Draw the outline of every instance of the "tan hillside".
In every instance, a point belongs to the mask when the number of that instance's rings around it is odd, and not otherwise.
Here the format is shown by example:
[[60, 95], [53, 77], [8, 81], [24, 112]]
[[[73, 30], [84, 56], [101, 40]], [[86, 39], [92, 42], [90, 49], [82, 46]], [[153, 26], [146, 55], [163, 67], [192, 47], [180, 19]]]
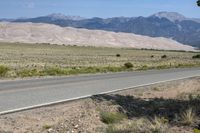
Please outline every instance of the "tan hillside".
[[43, 24], [39, 23], [40, 24], [30, 23], [11, 23], [3, 22], [1, 23], [0, 24], [0, 41], [5, 42], [14, 42], [37, 43], [47, 43], [56, 44], [63, 45], [61, 44], [70, 45], [86, 46], [107, 47], [119, 47], [142, 48], [153, 49], [176, 50], [185, 50], [187, 51], [194, 50], [194, 48], [190, 46], [184, 45], [170, 39], [159, 37], [160, 38], [155, 38], [127, 33], [120, 33], [110, 32], [98, 30], [90, 30], [84, 29], [68, 28], [70, 27], [65, 28], [54, 25], [47, 24]]

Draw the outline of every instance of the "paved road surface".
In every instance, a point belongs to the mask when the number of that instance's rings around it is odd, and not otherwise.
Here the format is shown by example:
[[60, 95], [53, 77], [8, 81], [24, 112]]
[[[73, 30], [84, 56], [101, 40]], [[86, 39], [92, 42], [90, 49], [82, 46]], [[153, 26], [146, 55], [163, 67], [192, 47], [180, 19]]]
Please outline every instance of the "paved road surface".
[[5, 81], [0, 81], [0, 114], [21, 110], [37, 107], [45, 105], [50, 105], [54, 103], [62, 102], [83, 97], [85, 97], [97, 94], [101, 94], [115, 91], [123, 89], [133, 88], [134, 87], [148, 85], [156, 83], [174, 80], [180, 79], [197, 76], [200, 76], [200, 68], [194, 68], [192, 69], [180, 69], [160, 70], [156, 70], [141, 72], [129, 72], [106, 74], [97, 74], [91, 75], [63, 77], [58, 78], [35, 79], [27, 80]]

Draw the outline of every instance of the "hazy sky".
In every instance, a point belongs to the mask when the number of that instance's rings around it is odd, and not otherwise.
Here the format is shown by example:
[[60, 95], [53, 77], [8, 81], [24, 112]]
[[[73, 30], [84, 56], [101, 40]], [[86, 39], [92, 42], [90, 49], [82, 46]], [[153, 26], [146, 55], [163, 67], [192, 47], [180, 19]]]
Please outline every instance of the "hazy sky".
[[66, 15], [78, 15], [84, 17], [101, 17], [108, 18], [106, 17], [125, 16], [148, 16], [156, 12], [163, 11], [169, 11], [178, 12], [186, 16], [200, 18], [200, 7], [196, 7], [196, 0], [0, 0], [0, 18], [9, 18], [28, 17], [32, 17], [41, 16], [53, 13], [62, 13]]

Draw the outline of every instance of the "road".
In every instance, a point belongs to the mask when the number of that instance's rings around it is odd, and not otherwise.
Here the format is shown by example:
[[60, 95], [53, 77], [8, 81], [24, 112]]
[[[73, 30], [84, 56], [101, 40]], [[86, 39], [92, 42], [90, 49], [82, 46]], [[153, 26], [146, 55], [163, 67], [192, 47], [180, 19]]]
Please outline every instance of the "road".
[[128, 72], [116, 73], [104, 74], [84, 75], [80, 76], [58, 77], [54, 78], [34, 79], [24, 80], [4, 81], [0, 81], [0, 114], [2, 114], [24, 110], [53, 104], [67, 101], [87, 97], [93, 95], [107, 93], [135, 87], [149, 85], [157, 83], [175, 80], [187, 78], [191, 77], [200, 76], [200, 68], [194, 68], [190, 69], [178, 69], [160, 70], [156, 70], [136, 72]]

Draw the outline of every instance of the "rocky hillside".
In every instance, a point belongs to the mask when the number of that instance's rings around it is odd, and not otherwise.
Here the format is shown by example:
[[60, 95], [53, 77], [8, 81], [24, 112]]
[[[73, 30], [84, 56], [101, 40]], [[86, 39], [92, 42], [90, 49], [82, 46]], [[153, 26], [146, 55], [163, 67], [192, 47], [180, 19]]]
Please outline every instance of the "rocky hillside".
[[36, 23], [38, 24], [32, 23], [13, 23], [1, 22], [0, 25], [0, 41], [5, 42], [15, 42], [38, 43], [46, 43], [63, 45], [71, 45], [86, 46], [109, 47], [121, 47], [140, 48], [153, 49], [176, 50], [184, 50], [188, 51], [193, 50], [193, 47], [181, 44], [173, 40], [160, 37], [159, 38], [155, 38], [127, 33], [119, 33], [97, 30], [93, 30], [81, 29], [71, 28], [67, 27], [67, 28], [56, 26], [57, 25], [46, 24]]

